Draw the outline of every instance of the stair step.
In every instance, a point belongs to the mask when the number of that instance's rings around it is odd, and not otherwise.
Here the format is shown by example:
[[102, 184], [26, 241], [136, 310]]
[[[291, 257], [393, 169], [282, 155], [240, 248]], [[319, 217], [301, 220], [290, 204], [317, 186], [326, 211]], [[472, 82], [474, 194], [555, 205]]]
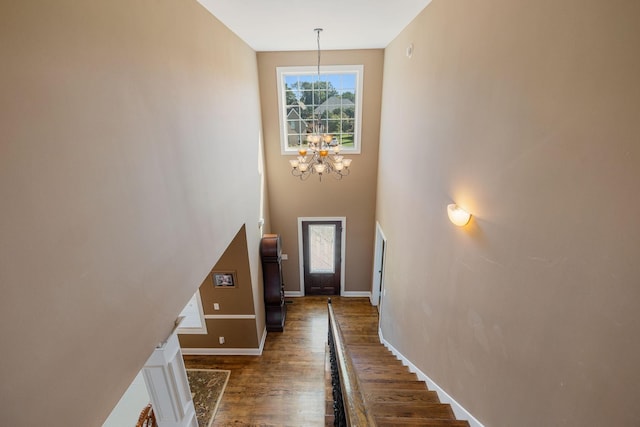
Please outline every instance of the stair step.
[[386, 362], [398, 363], [402, 365], [401, 361], [391, 354], [378, 351], [365, 352], [361, 351], [351, 351], [350, 348], [348, 352], [352, 359], [359, 361], [373, 360], [377, 361]]
[[365, 353], [369, 351], [376, 351], [385, 352], [396, 357], [385, 347], [379, 342], [379, 338], [376, 337], [375, 341], [365, 342], [367, 341], [359, 342], [354, 342], [347, 344], [348, 349], [352, 352]]
[[377, 334], [377, 325], [375, 322], [373, 325], [370, 319], [363, 319], [354, 317], [350, 317], [345, 324], [345, 322], [339, 322], [342, 330], [348, 330], [355, 327], [358, 328], [366, 328], [366, 330], [371, 331]]
[[410, 402], [411, 403], [377, 403], [370, 409], [374, 416], [387, 417], [418, 418], [437, 419], [456, 419], [449, 404], [435, 403], [423, 403], [419, 404]]
[[380, 345], [379, 337], [376, 333], [375, 335], [371, 334], [352, 334], [348, 336], [344, 336], [345, 342], [349, 347], [351, 344], [370, 343]]
[[390, 390], [373, 390], [365, 393], [365, 398], [367, 402], [374, 403], [398, 403], [400, 402], [405, 403], [414, 402], [418, 404], [423, 403], [440, 403], [437, 393], [434, 391], [426, 390]]
[[362, 323], [354, 322], [350, 322], [348, 326], [344, 327], [340, 323], [340, 327], [343, 333], [343, 335], [356, 334], [370, 335], [374, 335], [378, 336], [378, 332], [377, 328], [371, 326], [366, 324], [366, 322]]
[[418, 380], [416, 375], [407, 371], [405, 367], [401, 366], [376, 366], [376, 367], [364, 365], [356, 365], [355, 368], [358, 378], [362, 378], [364, 380], [374, 380], [376, 379], [393, 381], [398, 380], [418, 381]]
[[359, 378], [361, 386], [365, 391], [386, 390], [404, 390], [408, 391], [415, 390], [427, 390], [426, 384], [421, 381], [412, 380], [414, 381], [401, 380], [395, 381], [391, 380], [366, 380]]
[[376, 417], [375, 419], [378, 427], [403, 427], [407, 426], [424, 427], [469, 427], [468, 421], [450, 420], [437, 420], [418, 418], [383, 417]]
[[347, 345], [349, 352], [359, 354], [365, 354], [374, 353], [387, 354], [395, 358], [396, 356], [394, 355], [378, 342], [373, 342], [369, 343], [365, 342], [363, 343], [352, 343]]
[[377, 366], [385, 367], [388, 366], [398, 366], [403, 367], [409, 373], [409, 369], [398, 359], [388, 354], [369, 354], [371, 355], [357, 354], [349, 353], [354, 364], [365, 365], [370, 364], [368, 365], [374, 364]]
[[324, 426], [327, 427], [331, 427], [335, 426], [335, 417], [332, 415], [325, 415], [325, 421]]
[[366, 359], [362, 359], [352, 360], [353, 364], [357, 370], [373, 369], [388, 370], [395, 370], [414, 375], [408, 369], [407, 367], [403, 365], [400, 361], [392, 359], [378, 359], [372, 358], [368, 364]]
[[401, 361], [389, 353], [373, 352], [367, 354], [363, 352], [355, 352], [349, 351], [349, 354], [354, 363], [365, 363], [369, 361], [371, 363], [376, 363], [381, 365], [390, 364], [404, 366]]
[[361, 319], [366, 318], [376, 326], [378, 322], [378, 317], [377, 313], [361, 313], [357, 314], [340, 312], [340, 310], [334, 307], [334, 311], [338, 317], [338, 321], [345, 319]]

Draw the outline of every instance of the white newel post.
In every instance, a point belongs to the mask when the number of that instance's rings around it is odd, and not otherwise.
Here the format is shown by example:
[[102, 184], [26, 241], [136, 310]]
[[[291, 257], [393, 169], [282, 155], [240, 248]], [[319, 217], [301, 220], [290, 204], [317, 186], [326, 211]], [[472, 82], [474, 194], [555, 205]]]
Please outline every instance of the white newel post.
[[143, 374], [156, 419], [159, 427], [198, 427], [194, 406], [181, 351], [175, 329], [166, 341], [155, 349], [143, 368]]

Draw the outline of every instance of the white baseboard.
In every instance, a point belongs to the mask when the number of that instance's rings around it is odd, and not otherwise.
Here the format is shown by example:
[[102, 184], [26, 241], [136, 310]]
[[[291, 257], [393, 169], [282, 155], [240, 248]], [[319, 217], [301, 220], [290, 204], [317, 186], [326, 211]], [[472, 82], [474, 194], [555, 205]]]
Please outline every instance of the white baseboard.
[[374, 301], [373, 297], [373, 293], [370, 293], [369, 298], [370, 302], [372, 306], [377, 306], [377, 302]]
[[[340, 296], [345, 297], [365, 297], [371, 299], [371, 292], [367, 291], [343, 291]], [[285, 291], [285, 297], [305, 297], [304, 293], [300, 291]], [[327, 297], [331, 297], [328, 294]]]
[[262, 334], [261, 341], [260, 339], [259, 354], [257, 355], [262, 355], [267, 335], [267, 331], [266, 326], [265, 327]]
[[285, 291], [285, 297], [302, 297], [305, 295], [300, 291]]
[[465, 420], [469, 422], [470, 427], [484, 427], [482, 423], [481, 423], [454, 399], [403, 355], [388, 342], [384, 338], [381, 330], [379, 329], [378, 331], [381, 342], [397, 357], [401, 360], [404, 365], [408, 367], [410, 371], [416, 374], [419, 380], [426, 382], [427, 386], [430, 390], [436, 391], [441, 402], [449, 404], [458, 420]]
[[249, 355], [258, 356], [262, 354], [261, 349], [257, 348], [182, 348], [182, 354], [185, 355]]
[[181, 350], [183, 355], [243, 355], [258, 356], [262, 355], [267, 335], [266, 327], [263, 331], [259, 348], [181, 348]]
[[341, 295], [341, 296], [346, 297], [365, 297], [370, 299], [371, 297], [371, 292], [367, 291], [344, 291]]

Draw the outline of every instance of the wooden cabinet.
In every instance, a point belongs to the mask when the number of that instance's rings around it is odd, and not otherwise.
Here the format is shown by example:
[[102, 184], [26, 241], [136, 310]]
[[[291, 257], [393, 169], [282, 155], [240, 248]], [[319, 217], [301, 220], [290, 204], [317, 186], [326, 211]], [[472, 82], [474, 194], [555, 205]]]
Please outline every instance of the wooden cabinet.
[[276, 234], [265, 234], [261, 240], [260, 247], [260, 254], [262, 262], [262, 266], [264, 287], [264, 296], [266, 319], [266, 327], [267, 331], [283, 331], [286, 314], [286, 307], [284, 297], [284, 284], [282, 279], [281, 258], [281, 249], [280, 236]]

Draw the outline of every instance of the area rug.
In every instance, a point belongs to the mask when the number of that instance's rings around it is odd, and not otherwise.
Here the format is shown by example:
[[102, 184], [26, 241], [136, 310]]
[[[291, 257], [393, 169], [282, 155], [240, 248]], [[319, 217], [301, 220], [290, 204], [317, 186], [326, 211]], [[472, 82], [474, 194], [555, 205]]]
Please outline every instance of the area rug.
[[222, 396], [230, 375], [230, 371], [226, 370], [206, 369], [187, 369], [187, 376], [191, 391], [197, 419], [199, 427], [211, 427]]

